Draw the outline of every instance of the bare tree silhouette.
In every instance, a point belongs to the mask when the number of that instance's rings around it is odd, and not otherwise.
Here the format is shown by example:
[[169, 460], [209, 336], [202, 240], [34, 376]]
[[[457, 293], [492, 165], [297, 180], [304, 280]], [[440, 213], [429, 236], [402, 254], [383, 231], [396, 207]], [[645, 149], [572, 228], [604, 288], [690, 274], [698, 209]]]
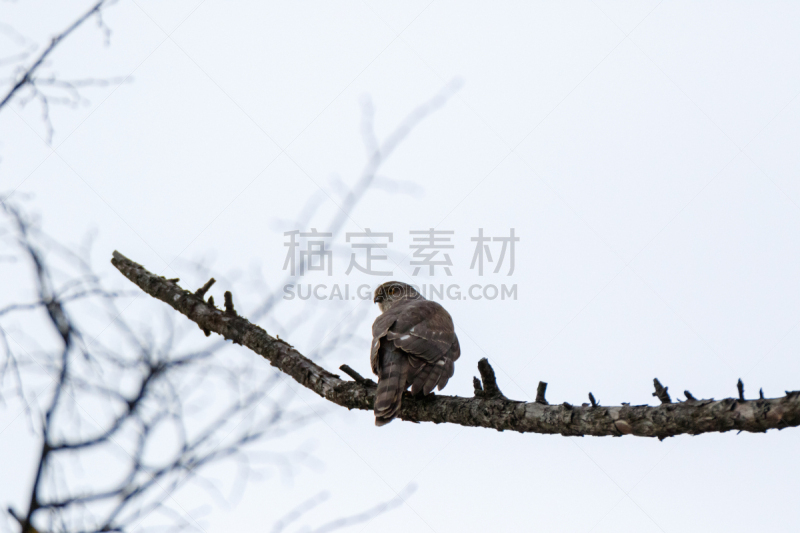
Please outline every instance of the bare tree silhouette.
[[[29, 264], [35, 274], [36, 300], [27, 303], [8, 305], [0, 310], [0, 320], [24, 313], [26, 327], [35, 331], [43, 317], [57, 341], [32, 352], [24, 338], [31, 334], [0, 324], [0, 334], [5, 352], [0, 371], [0, 383], [14, 380], [13, 394], [21, 398], [42, 441], [27, 510], [9, 510], [25, 531], [119, 531], [139, 522], [155, 510], [165, 511], [164, 503], [175, 489], [198, 476], [206, 464], [230, 458], [243, 469], [251, 461], [245, 447], [256, 440], [277, 439], [309, 422], [312, 413], [291, 408], [292, 389], [280, 386], [283, 378], [275, 372], [252, 372], [245, 361], [218, 357], [215, 350], [180, 350], [181, 334], [172, 328], [163, 339], [138, 333], [122, 319], [116, 303], [120, 295], [106, 291], [83, 257], [51, 240], [16, 207], [3, 203], [3, 212], [13, 226], [4, 236], [10, 246], [16, 246], [23, 269]], [[92, 472], [92, 458], [105, 452], [116, 456], [112, 465], [103, 465], [103, 484], [82, 486], [66, 473], [79, 466]], [[95, 336], [88, 334], [82, 322], [93, 316], [103, 316], [109, 323], [107, 335], [115, 341], [108, 346]], [[52, 380], [45, 392], [33, 393], [32, 385], [37, 379]], [[183, 513], [174, 513], [179, 525], [192, 525]], [[294, 460], [289, 454], [275, 460]]]
[[[294, 389], [281, 373], [258, 365], [254, 370], [250, 356], [233, 357], [222, 342], [186, 348], [187, 329], [176, 325], [169, 315], [138, 328], [123, 319], [120, 301], [128, 304], [139, 295], [108, 291], [90, 265], [88, 245], [78, 250], [55, 241], [42, 231], [38, 220], [6, 195], [0, 203], [0, 236], [6, 245], [2, 259], [17, 265], [17, 281], [32, 273], [31, 298], [23, 303], [10, 303], [0, 309], [0, 404], [7, 408], [16, 400], [39, 442], [26, 506], [7, 510], [22, 532], [67, 532], [122, 531], [135, 528], [157, 514], [166, 515], [169, 529], [197, 528], [199, 524], [172, 499], [172, 493], [187, 483], [195, 483], [217, 499], [225, 499], [214, 484], [202, 474], [209, 465], [227, 461], [236, 466], [238, 487], [242, 487], [253, 465], [252, 444], [277, 441], [318, 418], [317, 412], [293, 406]], [[7, 24], [0, 25], [0, 31], [16, 42], [20, 51], [0, 58], [0, 64], [17, 64], [17, 75], [0, 101], [0, 111], [16, 100], [22, 105], [39, 100], [50, 141], [54, 130], [49, 115], [50, 104], [78, 105], [83, 87], [120, 83], [121, 79], [64, 80], [52, 74], [39, 74], [53, 51], [81, 25], [94, 18], [109, 40], [110, 30], [102, 21], [102, 12], [115, 0], [100, 0], [48, 43], [47, 47], [30, 61], [37, 48]], [[372, 186], [404, 191], [409, 185], [375, 177], [380, 166], [419, 122], [443, 105], [457, 84], [452, 84], [429, 102], [414, 111], [382, 146], [369, 146], [370, 160], [355, 187], [347, 190], [333, 227], [338, 234], [347, 216]], [[410, 485], [394, 498], [354, 515], [331, 519], [315, 529], [328, 532], [365, 521], [399, 506], [416, 488]], [[338, 325], [318, 348], [323, 355], [354, 340], [354, 326], [364, 316], [356, 315]], [[304, 461], [307, 451], [271, 453], [264, 462], [286, 468]], [[319, 202], [312, 196], [294, 222], [301, 228], [316, 214]], [[256, 312], [263, 317], [280, 303], [280, 291], [272, 292]], [[309, 507], [302, 507], [275, 523], [278, 531], [301, 519]], [[364, 102], [364, 135], [372, 133], [372, 107]], [[311, 320], [309, 313], [303, 313], [286, 325], [289, 331]], [[202, 299], [214, 283], [213, 279], [194, 293]], [[80, 481], [77, 470], [89, 475], [90, 482]], [[330, 323], [330, 317], [318, 317], [320, 327]], [[97, 462], [103, 455], [114, 456], [110, 462]], [[104, 324], [99, 334], [91, 327]]]

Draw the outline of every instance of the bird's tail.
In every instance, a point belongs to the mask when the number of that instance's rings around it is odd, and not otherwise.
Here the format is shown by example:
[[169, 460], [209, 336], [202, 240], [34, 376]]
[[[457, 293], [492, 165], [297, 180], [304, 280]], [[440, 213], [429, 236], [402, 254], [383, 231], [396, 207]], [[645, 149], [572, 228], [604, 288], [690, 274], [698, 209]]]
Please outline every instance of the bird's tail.
[[396, 417], [400, 410], [402, 402], [402, 397], [405, 390], [408, 373], [408, 357], [394, 346], [393, 342], [383, 339], [381, 348], [381, 364], [374, 408], [375, 424], [381, 426], [386, 424]]

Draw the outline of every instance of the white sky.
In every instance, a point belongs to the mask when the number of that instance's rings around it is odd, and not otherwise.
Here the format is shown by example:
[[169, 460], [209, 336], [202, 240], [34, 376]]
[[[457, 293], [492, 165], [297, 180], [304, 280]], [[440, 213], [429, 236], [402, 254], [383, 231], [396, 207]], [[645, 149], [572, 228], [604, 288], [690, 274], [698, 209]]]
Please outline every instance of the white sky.
[[[698, 397], [734, 397], [740, 376], [751, 398], [761, 386], [769, 398], [800, 387], [800, 35], [800, 4], [787, 2], [564, 2], [554, 3], [189, 1], [121, 0], [103, 15], [112, 32], [109, 47], [92, 20], [57, 48], [46, 70], [66, 78], [130, 76], [127, 83], [83, 90], [87, 105], [51, 110], [55, 134], [50, 147], [37, 103], [0, 112], [0, 189], [29, 193], [48, 233], [71, 245], [97, 229], [96, 267], [115, 286], [125, 286], [108, 262], [114, 248], [166, 277], [181, 277], [190, 288], [202, 282], [185, 262], [207, 259], [215, 276], [256, 269], [272, 285], [283, 279], [284, 237], [292, 219], [309, 197], [323, 190], [323, 205], [311, 225], [323, 232], [342, 200], [340, 182], [355, 183], [366, 160], [360, 129], [362, 99], [369, 94], [376, 110], [376, 131], [381, 140], [411, 111], [458, 77], [464, 85], [444, 107], [415, 129], [380, 172], [380, 176], [417, 183], [415, 195], [372, 190], [352, 214], [345, 231], [393, 231], [390, 253], [399, 260], [409, 252], [409, 230], [454, 229], [453, 276], [436, 275], [435, 283], [517, 283], [518, 301], [445, 301], [458, 327], [463, 353], [445, 393], [471, 395], [477, 360], [488, 356], [507, 397], [531, 401], [539, 379], [549, 382], [548, 400], [580, 404], [591, 390], [602, 404], [652, 403], [652, 378], [658, 377], [676, 398], [686, 388]], [[403, 506], [351, 531], [562, 531], [566, 532], [789, 531], [797, 528], [800, 430], [759, 435], [729, 433], [656, 440], [501, 434], [489, 430], [396, 422], [378, 430], [370, 413], [329, 410], [297, 440], [314, 442], [320, 468], [251, 484], [235, 509], [216, 508], [203, 522], [205, 532], [268, 530], [282, 513], [324, 489], [333, 497], [296, 525], [315, 524], [391, 498], [413, 481], [419, 489]], [[41, 46], [81, 13], [89, 2], [18, 1], [0, 3], [0, 20]], [[18, 479], [27, 474], [26, 423], [6, 409], [0, 418], [0, 494], [4, 502], [18, 497]], [[495, 237], [515, 228], [519, 238], [513, 277], [468, 270], [478, 227]], [[368, 374], [368, 339], [326, 364], [331, 370], [344, 362]], [[346, 256], [337, 256], [332, 279], [317, 275], [304, 282], [375, 283], [377, 278], [345, 276]], [[318, 337], [284, 334], [302, 352], [318, 345]], [[243, 315], [264, 295], [235, 293]], [[364, 338], [378, 309], [356, 300], [349, 309], [366, 309]], [[324, 301], [317, 306], [335, 322], [343, 307]], [[0, 57], [17, 45], [0, 33]], [[287, 317], [303, 311], [303, 301], [282, 307]], [[394, 272], [403, 280], [410, 271], [407, 257]], [[311, 392], [302, 391], [303, 402], [322, 407]], [[6, 280], [5, 300], [17, 280]], [[224, 285], [211, 290], [220, 301]]]

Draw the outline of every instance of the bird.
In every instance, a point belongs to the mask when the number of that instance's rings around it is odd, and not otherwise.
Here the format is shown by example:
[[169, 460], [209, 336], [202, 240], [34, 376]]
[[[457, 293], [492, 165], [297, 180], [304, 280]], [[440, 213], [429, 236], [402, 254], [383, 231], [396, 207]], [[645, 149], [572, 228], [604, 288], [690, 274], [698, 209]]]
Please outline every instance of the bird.
[[379, 286], [374, 292], [374, 303], [377, 303], [381, 312], [372, 325], [373, 340], [371, 345], [370, 362], [373, 373], [378, 376], [378, 380], [374, 411], [376, 426], [382, 426], [392, 421], [400, 412], [404, 392], [410, 386], [412, 395], [428, 395], [437, 387], [442, 390], [454, 372], [454, 362], [460, 357], [460, 347], [451, 316], [439, 303], [428, 300], [411, 285], [397, 281], [389, 281]]

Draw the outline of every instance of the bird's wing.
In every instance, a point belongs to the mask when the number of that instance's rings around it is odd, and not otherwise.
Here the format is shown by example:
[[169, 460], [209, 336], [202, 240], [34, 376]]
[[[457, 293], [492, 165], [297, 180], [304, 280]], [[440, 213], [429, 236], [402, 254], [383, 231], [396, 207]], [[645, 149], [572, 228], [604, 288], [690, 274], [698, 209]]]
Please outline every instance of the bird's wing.
[[374, 373], [380, 376], [381, 366], [381, 339], [391, 342], [395, 347], [408, 356], [407, 374], [412, 394], [423, 393], [428, 394], [435, 388], [442, 389], [454, 372], [454, 361], [460, 357], [460, 347], [455, 333], [452, 319], [447, 311], [438, 303], [427, 300], [411, 300], [396, 305], [379, 316], [373, 324], [373, 341], [371, 349], [371, 365]]
[[445, 365], [439, 378], [435, 384], [431, 387], [436, 386], [438, 390], [442, 390], [454, 373], [454, 361], [460, 357], [460, 346], [457, 337], [454, 337], [454, 341], [445, 357]]
[[407, 303], [399, 304], [388, 311], [396, 317], [389, 326], [386, 333], [386, 338], [394, 342], [395, 346], [417, 358], [427, 363], [435, 363], [448, 354], [456, 338], [452, 319], [449, 314], [442, 306], [435, 302], [427, 300], [412, 300]]
[[370, 359], [371, 369], [375, 375], [379, 375], [380, 362], [379, 359], [379, 351], [381, 338], [386, 336], [389, 329], [397, 319], [396, 313], [392, 313], [393, 309], [392, 309], [378, 316], [374, 322], [372, 327], [373, 339], [371, 347]]

